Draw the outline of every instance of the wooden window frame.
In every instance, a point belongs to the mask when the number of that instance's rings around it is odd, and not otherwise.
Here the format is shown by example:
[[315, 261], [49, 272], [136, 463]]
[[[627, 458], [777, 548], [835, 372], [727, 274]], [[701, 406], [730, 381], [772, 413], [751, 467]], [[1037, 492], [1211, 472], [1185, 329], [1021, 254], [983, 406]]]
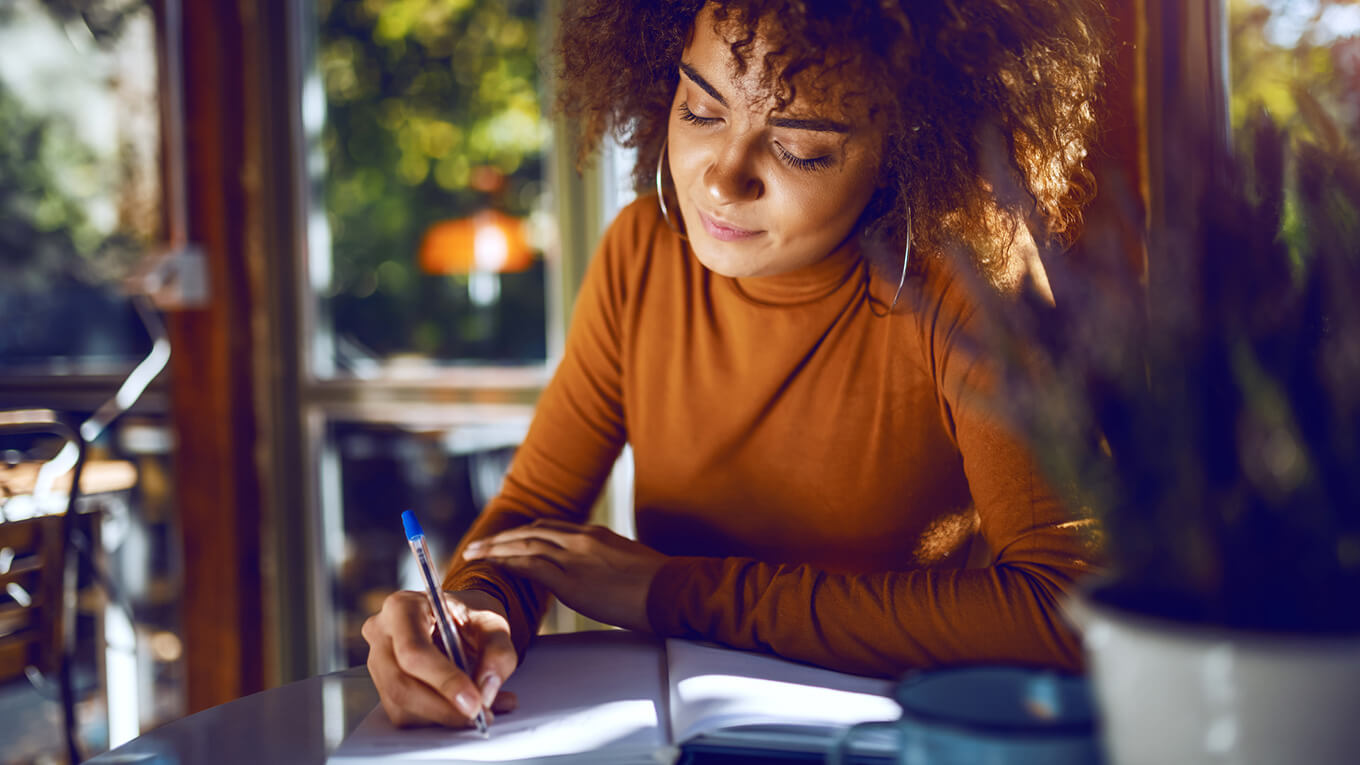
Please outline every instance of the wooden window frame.
[[598, 175], [577, 176], [563, 151], [554, 151], [551, 171], [561, 228], [560, 276], [550, 281], [550, 361], [540, 368], [448, 370], [418, 381], [321, 380], [312, 375], [307, 338], [316, 326], [306, 267], [311, 185], [306, 166], [307, 134], [303, 108], [311, 62], [312, 6], [309, 2], [157, 0], [163, 46], [174, 46], [174, 22], [182, 23], [181, 60], [172, 67], [186, 84], [182, 118], [188, 183], [185, 239], [201, 245], [208, 257], [210, 293], [209, 306], [168, 316], [173, 348], [168, 390], [176, 439], [176, 485], [184, 538], [184, 626], [189, 710], [195, 711], [286, 681], [337, 668], [330, 645], [329, 583], [325, 569], [328, 526], [321, 482], [326, 421], [401, 422], [417, 412], [434, 413], [448, 427], [479, 423], [490, 417], [528, 415], [560, 352], [565, 319], [599, 228], [591, 211], [599, 206]]

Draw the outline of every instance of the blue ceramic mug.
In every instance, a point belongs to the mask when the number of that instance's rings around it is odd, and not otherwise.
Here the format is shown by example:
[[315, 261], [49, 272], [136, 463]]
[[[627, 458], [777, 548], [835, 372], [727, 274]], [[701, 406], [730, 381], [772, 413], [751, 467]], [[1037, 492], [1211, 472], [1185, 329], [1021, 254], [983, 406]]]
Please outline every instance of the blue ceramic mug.
[[844, 763], [851, 752], [870, 752], [880, 755], [890, 750], [900, 765], [945, 765], [986, 763], [998, 765], [1097, 765], [1102, 761], [1095, 729], [1094, 713], [1085, 678], [1026, 668], [993, 666], [936, 670], [910, 674], [897, 685], [895, 696], [904, 713], [896, 721], [863, 723], [848, 729], [828, 755], [829, 765]]

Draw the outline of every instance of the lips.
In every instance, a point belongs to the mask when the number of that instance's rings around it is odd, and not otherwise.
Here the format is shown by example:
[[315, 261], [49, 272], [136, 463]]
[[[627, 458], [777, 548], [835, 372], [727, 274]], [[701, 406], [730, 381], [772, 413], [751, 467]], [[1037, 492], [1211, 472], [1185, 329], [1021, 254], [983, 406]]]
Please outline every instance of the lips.
[[741, 228], [699, 210], [699, 216], [706, 232], [715, 239], [727, 242], [748, 239], [762, 233], [761, 231]]

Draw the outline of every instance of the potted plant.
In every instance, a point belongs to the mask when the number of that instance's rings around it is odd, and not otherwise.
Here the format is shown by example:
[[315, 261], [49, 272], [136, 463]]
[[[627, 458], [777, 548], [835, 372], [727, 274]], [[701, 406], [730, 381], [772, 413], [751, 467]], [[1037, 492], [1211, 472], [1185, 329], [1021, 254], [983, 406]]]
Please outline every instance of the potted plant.
[[1265, 762], [1360, 762], [1360, 157], [1316, 106], [1303, 109], [1319, 142], [1291, 142], [1263, 112], [1244, 133], [1245, 149], [1216, 163], [1205, 153], [1199, 160], [1214, 169], [1190, 223], [1149, 232], [1147, 284], [1095, 225], [1087, 231], [1085, 248], [1044, 257], [1056, 304], [1035, 296], [989, 302], [1002, 356], [1001, 407], [1033, 445], [1041, 469], [1061, 494], [1100, 520], [1111, 575], [1074, 604], [1102, 714], [1106, 749], [1115, 763]]

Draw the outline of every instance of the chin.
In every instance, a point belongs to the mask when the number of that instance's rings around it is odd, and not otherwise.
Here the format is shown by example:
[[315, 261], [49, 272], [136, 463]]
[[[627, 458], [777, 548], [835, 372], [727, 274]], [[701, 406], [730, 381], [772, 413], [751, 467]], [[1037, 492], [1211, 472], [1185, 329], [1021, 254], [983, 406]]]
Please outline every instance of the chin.
[[690, 244], [694, 255], [705, 268], [719, 275], [734, 278], [742, 278], [760, 275], [764, 269], [762, 264], [749, 257], [733, 251], [722, 243], [707, 242], [696, 242], [694, 237], [691, 237]]

